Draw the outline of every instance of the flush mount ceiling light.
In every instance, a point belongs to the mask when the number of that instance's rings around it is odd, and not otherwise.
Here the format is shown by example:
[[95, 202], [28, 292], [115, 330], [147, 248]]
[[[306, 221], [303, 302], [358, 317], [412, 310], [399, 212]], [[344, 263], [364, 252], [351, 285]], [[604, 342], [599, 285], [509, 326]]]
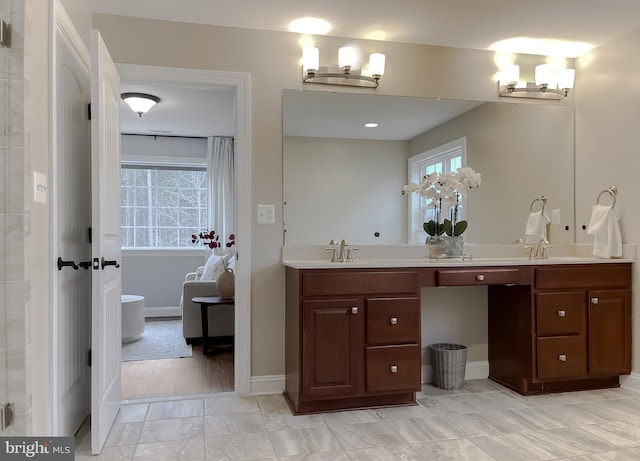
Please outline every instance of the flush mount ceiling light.
[[140, 117], [153, 107], [156, 104], [160, 102], [160, 98], [150, 94], [133, 92], [129, 92], [127, 93], [122, 93], [121, 97], [130, 107], [133, 111], [137, 113]]
[[355, 58], [355, 49], [351, 47], [343, 47], [339, 49], [338, 58], [338, 67], [319, 66], [319, 49], [315, 47], [305, 47], [303, 50], [303, 83], [317, 83], [350, 86], [377, 88], [380, 79], [384, 73], [385, 63], [385, 55], [380, 53], [371, 53], [368, 68], [368, 70], [357, 70], [353, 69]]
[[499, 91], [499, 96], [506, 97], [532, 98], [539, 99], [554, 99], [556, 100], [565, 98], [574, 85], [575, 73], [575, 69], [555, 69], [549, 64], [542, 64], [535, 67], [535, 82], [519, 82], [519, 65], [513, 65], [505, 66], [501, 72], [501, 80], [498, 81]]

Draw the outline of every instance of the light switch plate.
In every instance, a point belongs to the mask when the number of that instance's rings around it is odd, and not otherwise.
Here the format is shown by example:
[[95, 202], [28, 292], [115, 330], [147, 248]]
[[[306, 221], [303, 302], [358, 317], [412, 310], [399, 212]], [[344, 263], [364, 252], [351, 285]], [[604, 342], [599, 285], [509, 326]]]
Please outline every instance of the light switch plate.
[[557, 225], [561, 224], [561, 218], [560, 209], [553, 209], [552, 212], [552, 224]]
[[272, 205], [257, 205], [257, 224], [275, 224], [275, 206], [271, 204]]

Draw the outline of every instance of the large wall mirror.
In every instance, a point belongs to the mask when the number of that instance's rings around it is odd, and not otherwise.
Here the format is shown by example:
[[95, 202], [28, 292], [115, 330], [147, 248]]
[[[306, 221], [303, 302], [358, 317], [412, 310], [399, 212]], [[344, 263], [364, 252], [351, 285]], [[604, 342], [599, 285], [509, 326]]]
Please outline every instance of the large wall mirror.
[[[573, 108], [547, 102], [543, 104], [465, 101], [315, 91], [283, 90], [283, 170], [285, 244], [326, 244], [332, 239], [346, 239], [353, 244], [411, 244], [408, 228], [408, 198], [401, 195], [401, 187], [408, 182], [408, 158], [461, 138], [466, 140], [466, 164], [482, 175], [482, 185], [468, 194], [467, 211], [469, 226], [464, 239], [469, 243], [506, 244], [522, 239], [533, 200], [544, 195], [547, 199], [545, 211], [553, 221], [549, 227], [549, 241], [557, 243], [574, 243]], [[369, 122], [378, 123], [378, 127], [368, 128], [363, 125]]]

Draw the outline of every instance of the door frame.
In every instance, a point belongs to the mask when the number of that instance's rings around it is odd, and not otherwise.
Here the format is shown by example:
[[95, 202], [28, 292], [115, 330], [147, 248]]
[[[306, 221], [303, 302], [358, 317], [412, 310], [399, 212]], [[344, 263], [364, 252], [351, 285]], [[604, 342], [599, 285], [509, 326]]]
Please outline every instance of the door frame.
[[252, 198], [251, 193], [251, 135], [250, 74], [246, 73], [130, 64], [116, 64], [122, 82], [131, 83], [153, 83], [183, 85], [192, 85], [231, 88], [234, 92], [235, 120], [234, 152], [236, 163], [235, 179], [236, 189], [236, 243], [240, 257], [236, 265], [235, 276], [235, 288], [234, 386], [236, 395], [249, 395], [251, 391], [251, 219]]

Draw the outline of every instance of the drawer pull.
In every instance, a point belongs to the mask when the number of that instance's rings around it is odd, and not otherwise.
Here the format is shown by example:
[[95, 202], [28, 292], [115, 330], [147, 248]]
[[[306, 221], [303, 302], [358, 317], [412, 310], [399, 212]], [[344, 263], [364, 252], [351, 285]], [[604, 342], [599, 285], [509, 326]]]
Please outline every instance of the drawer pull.
[[594, 304], [599, 304], [599, 298], [595, 297], [594, 297], [592, 298], [591, 299], [591, 303]]
[[484, 281], [485, 277], [483, 274], [480, 274], [476, 276], [476, 280], [479, 281]]
[[351, 309], [351, 313], [353, 314], [357, 314], [358, 312], [358, 308], [357, 306], [353, 306]]
[[391, 373], [397, 373], [398, 371], [398, 367], [395, 365], [391, 365], [390, 368]]
[[560, 354], [558, 357], [559, 361], [562, 362], [566, 362], [567, 358], [566, 354]]
[[391, 317], [390, 322], [393, 325], [397, 325], [398, 323], [398, 321], [397, 317]]
[[559, 318], [560, 317], [566, 317], [566, 311], [564, 310], [558, 310], [557, 314]]

